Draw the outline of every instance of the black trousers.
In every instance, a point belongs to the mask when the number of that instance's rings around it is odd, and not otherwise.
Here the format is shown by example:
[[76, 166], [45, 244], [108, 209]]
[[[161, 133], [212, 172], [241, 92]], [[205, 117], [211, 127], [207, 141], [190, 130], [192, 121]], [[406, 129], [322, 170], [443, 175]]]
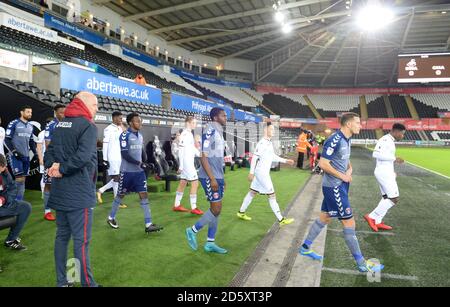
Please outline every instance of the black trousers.
[[306, 155], [302, 152], [299, 152], [298, 157], [297, 166], [298, 168], [303, 169], [303, 165], [304, 155]]

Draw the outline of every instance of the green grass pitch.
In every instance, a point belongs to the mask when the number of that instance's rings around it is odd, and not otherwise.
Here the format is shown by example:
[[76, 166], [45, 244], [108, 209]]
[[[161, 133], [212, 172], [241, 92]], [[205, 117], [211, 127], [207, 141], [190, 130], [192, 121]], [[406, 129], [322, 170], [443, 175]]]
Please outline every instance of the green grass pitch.
[[412, 147], [398, 147], [396, 151], [397, 156], [401, 157], [407, 161], [412, 163], [426, 168], [447, 176], [450, 176], [450, 148], [426, 148], [422, 147], [418, 148]]
[[[247, 222], [237, 219], [236, 214], [249, 187], [247, 179], [248, 169], [239, 169], [233, 172], [227, 170], [226, 175], [227, 188], [217, 236], [217, 243], [230, 250], [228, 255], [216, 255], [206, 254], [202, 249], [207, 233], [206, 228], [199, 233], [199, 249], [196, 253], [190, 249], [186, 241], [184, 230], [199, 218], [188, 213], [176, 213], [171, 211], [175, 195], [176, 184], [173, 183], [172, 192], [150, 193], [150, 201], [154, 222], [165, 227], [162, 232], [148, 235], [144, 233], [143, 214], [140, 207], [137, 195], [130, 195], [124, 199], [130, 208], [119, 210], [117, 217], [121, 229], [113, 230], [106, 223], [112, 200], [112, 192], [105, 193], [104, 204], [96, 208], [94, 215], [93, 238], [91, 244], [91, 263], [94, 275], [98, 283], [107, 286], [227, 286], [244, 261], [249, 257], [272, 224], [276, 221], [265, 196], [257, 196], [247, 212], [254, 220]], [[0, 263], [4, 271], [0, 276], [0, 286], [52, 286], [56, 284], [53, 253], [56, 223], [44, 221], [42, 202], [39, 192], [32, 191], [26, 193], [26, 199], [32, 202], [33, 212], [21, 236], [28, 250], [18, 253], [0, 247]], [[285, 168], [278, 172], [271, 172], [281, 209], [286, 207], [309, 176], [308, 172], [303, 172], [293, 168]], [[200, 209], [205, 210], [209, 207], [200, 186], [198, 199]], [[189, 208], [189, 198], [186, 190], [182, 203]], [[1, 238], [6, 237], [7, 231], [0, 231]], [[69, 256], [73, 253], [70, 247]]]

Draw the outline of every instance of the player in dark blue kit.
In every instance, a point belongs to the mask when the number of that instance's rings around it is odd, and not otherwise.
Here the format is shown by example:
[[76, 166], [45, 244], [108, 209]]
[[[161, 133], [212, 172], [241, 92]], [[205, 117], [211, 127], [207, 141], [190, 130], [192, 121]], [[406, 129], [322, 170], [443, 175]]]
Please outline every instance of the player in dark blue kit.
[[141, 206], [144, 212], [145, 232], [147, 233], [161, 231], [163, 227], [153, 224], [151, 214], [147, 190], [147, 177], [145, 173], [149, 166], [143, 161], [146, 161], [142, 134], [138, 131], [142, 128], [142, 121], [138, 113], [132, 113], [127, 116], [127, 122], [129, 126], [128, 130], [122, 133], [120, 137], [120, 143], [122, 160], [120, 170], [120, 174], [118, 194], [114, 200], [112, 205], [112, 209], [107, 221], [108, 225], [115, 229], [120, 228], [115, 218], [120, 205], [126, 194], [134, 192], [139, 193]]
[[344, 238], [347, 245], [356, 261], [358, 270], [362, 272], [378, 272], [382, 270], [384, 266], [365, 259], [362, 254], [360, 249], [355, 230], [356, 226], [348, 196], [349, 186], [352, 179], [352, 167], [350, 162], [351, 146], [351, 138], [353, 134], [359, 134], [361, 127], [359, 115], [355, 113], [344, 113], [340, 121], [341, 128], [329, 137], [325, 143], [319, 166], [324, 172], [322, 187], [324, 198], [322, 205], [320, 217], [313, 224], [304, 242], [299, 251], [301, 255], [309, 257], [315, 260], [320, 260], [323, 258], [310, 248], [316, 238], [324, 227], [329, 224], [332, 218], [337, 218], [342, 222]]
[[223, 127], [226, 123], [227, 119], [226, 112], [220, 108], [213, 108], [210, 112], [210, 117], [213, 122], [206, 127], [206, 133], [203, 134], [202, 141], [201, 167], [199, 173], [199, 178], [206, 195], [207, 199], [210, 203], [210, 208], [195, 225], [186, 229], [186, 234], [189, 246], [194, 250], [197, 250], [197, 243], [196, 234], [206, 225], [208, 225], [208, 238], [203, 250], [207, 252], [212, 252], [222, 254], [226, 254], [227, 250], [216, 245], [215, 238], [218, 226], [218, 222], [222, 207], [222, 200], [225, 188], [224, 173], [223, 165], [224, 161], [225, 141], [223, 137]]
[[32, 116], [32, 108], [28, 106], [23, 106], [20, 110], [20, 118], [9, 123], [6, 132], [5, 144], [9, 150], [9, 154], [8, 156], [11, 169], [15, 178], [17, 189], [17, 200], [23, 200], [25, 189], [25, 178], [29, 175], [30, 163], [30, 150], [32, 151], [35, 157], [37, 157], [36, 144], [33, 139], [33, 127], [29, 121]]

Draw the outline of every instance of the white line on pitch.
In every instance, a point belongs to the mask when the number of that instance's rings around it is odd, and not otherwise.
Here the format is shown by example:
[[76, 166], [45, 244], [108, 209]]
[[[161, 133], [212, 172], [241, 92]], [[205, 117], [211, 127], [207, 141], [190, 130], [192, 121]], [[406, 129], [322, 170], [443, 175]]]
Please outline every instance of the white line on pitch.
[[426, 168], [415, 164], [408, 161], [407, 162], [407, 163], [419, 168], [423, 169], [430, 172], [443, 177], [447, 179], [450, 179], [450, 177], [447, 176], [440, 173]]
[[[392, 232], [382, 232], [364, 231], [356, 231], [357, 234], [373, 234], [378, 235], [393, 236], [396, 234]], [[327, 229], [330, 231], [335, 232], [342, 233], [342, 230], [338, 229]]]
[[[323, 266], [322, 271], [326, 271], [335, 273], [351, 275], [359, 275], [363, 276], [367, 275], [367, 273], [361, 272], [354, 270], [343, 269], [329, 268], [324, 267]], [[399, 275], [395, 274], [381, 273], [381, 277], [384, 278], [402, 280], [414, 281], [418, 281], [420, 279], [416, 276]]]

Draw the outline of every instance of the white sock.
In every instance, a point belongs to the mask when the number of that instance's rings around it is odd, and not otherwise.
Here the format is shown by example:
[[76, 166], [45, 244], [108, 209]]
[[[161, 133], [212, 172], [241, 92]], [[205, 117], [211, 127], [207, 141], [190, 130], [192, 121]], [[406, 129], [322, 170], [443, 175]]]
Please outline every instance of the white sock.
[[375, 224], [380, 224], [390, 208], [392, 208], [394, 204], [392, 202], [390, 199], [382, 199], [379, 203], [377, 207], [369, 214], [369, 217], [375, 220]]
[[43, 178], [43, 175], [40, 182], [41, 193], [41, 197], [43, 200], [44, 194], [44, 190], [45, 186]]
[[179, 207], [180, 206], [183, 195], [183, 192], [178, 192], [177, 190], [176, 194], [175, 203], [175, 207]]
[[114, 181], [112, 180], [108, 182], [105, 186], [101, 187], [98, 191], [102, 194], [107, 190], [114, 187], [113, 186]]
[[152, 223], [147, 223], [146, 222], [145, 227], [148, 227], [152, 225]]
[[248, 192], [248, 193], [245, 197], [241, 206], [240, 211], [241, 212], [243, 213], [246, 212], [247, 209], [251, 203], [254, 197], [252, 193], [250, 192]]
[[44, 215], [45, 214], [51, 213], [51, 211], [52, 210], [48, 209], [44, 211]]
[[114, 186], [112, 186], [114, 194], [114, 197], [117, 197], [118, 190], [119, 186], [119, 182], [116, 182], [114, 180], [112, 185]]
[[283, 219], [283, 215], [282, 217], [279, 206], [275, 197], [269, 197], [269, 203], [272, 210], [279, 222], [280, 221]]
[[197, 207], [197, 194], [190, 194], [190, 202], [192, 210], [195, 210]]

